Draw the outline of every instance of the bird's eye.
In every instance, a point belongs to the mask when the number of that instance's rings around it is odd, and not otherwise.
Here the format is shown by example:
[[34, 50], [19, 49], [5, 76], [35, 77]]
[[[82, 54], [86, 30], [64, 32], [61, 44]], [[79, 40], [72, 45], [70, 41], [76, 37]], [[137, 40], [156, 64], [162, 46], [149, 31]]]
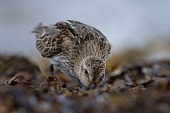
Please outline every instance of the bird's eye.
[[89, 76], [88, 75], [88, 72], [85, 68], [85, 75]]

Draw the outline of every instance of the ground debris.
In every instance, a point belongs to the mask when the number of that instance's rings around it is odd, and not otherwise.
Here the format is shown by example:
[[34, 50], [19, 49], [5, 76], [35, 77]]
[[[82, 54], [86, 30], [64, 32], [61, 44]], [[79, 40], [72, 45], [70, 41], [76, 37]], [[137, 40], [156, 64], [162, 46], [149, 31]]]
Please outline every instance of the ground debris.
[[50, 76], [50, 72], [41, 72], [45, 70], [43, 70], [38, 68], [39, 66], [32, 63], [28, 58], [19, 56], [4, 56], [0, 55], [0, 95], [0, 112], [3, 113], [77, 113], [75, 112], [84, 113], [104, 113], [102, 112], [111, 113], [152, 113], [169, 113], [170, 109], [170, 60], [165, 60], [149, 62], [131, 63], [117, 65], [114, 69], [110, 70], [105, 80], [104, 84], [97, 88], [92, 90], [88, 90], [83, 88], [74, 80], [68, 78], [61, 73], [56, 70], [54, 76]]

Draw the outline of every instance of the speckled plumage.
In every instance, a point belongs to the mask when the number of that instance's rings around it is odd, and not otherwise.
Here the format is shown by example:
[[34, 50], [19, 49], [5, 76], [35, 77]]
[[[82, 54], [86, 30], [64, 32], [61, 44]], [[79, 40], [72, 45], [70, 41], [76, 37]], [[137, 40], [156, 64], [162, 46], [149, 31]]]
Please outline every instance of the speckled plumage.
[[100, 31], [93, 27], [82, 23], [77, 21], [69, 20], [65, 21], [61, 21], [57, 23], [52, 25], [44, 26], [41, 24], [38, 25], [33, 32], [36, 33], [36, 46], [39, 51], [41, 55], [41, 56], [49, 58], [49, 59], [51, 63], [65, 74], [78, 79], [79, 80], [80, 80], [83, 85], [88, 86], [93, 83], [97, 86], [101, 84], [103, 80], [105, 72], [105, 64], [109, 54], [110, 54], [111, 46], [108, 40], [107, 39]]

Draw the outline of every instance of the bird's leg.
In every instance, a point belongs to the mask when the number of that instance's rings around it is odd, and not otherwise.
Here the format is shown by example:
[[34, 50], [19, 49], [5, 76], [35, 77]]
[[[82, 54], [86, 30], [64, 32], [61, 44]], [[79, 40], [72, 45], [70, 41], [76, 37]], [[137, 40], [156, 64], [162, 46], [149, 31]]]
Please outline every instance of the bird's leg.
[[54, 67], [52, 63], [50, 66], [50, 75], [54, 76]]
[[[49, 66], [50, 70], [50, 75], [52, 75], [47, 78], [47, 82], [50, 83], [49, 85], [51, 86], [51, 83], [54, 82], [57, 89], [60, 89], [60, 87], [64, 87], [62, 88], [68, 87], [65, 85], [61, 86], [60, 82], [58, 78], [58, 76], [54, 76], [55, 72], [54, 74], [54, 65], [52, 64]], [[57, 94], [60, 94], [61, 93], [60, 90], [57, 90]]]

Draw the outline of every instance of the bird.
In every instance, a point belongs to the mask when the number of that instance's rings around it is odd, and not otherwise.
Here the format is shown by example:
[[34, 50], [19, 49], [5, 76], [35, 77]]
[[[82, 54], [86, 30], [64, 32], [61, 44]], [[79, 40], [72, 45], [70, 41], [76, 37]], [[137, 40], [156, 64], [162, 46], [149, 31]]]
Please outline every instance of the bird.
[[64, 21], [60, 21], [54, 24], [46, 25], [42, 25], [44, 24], [40, 23], [36, 26], [32, 32], [35, 33], [36, 39], [36, 47], [37, 49], [40, 53], [42, 57], [48, 58], [51, 64], [51, 68], [52, 74], [54, 69], [52, 68], [56, 68], [65, 74], [73, 78], [77, 79], [80, 84], [85, 87], [90, 89], [94, 89], [99, 86], [103, 83], [105, 77], [106, 63], [107, 60], [111, 50], [111, 44], [107, 38], [97, 29], [96, 28], [78, 21], [72, 20], [66, 20]]

